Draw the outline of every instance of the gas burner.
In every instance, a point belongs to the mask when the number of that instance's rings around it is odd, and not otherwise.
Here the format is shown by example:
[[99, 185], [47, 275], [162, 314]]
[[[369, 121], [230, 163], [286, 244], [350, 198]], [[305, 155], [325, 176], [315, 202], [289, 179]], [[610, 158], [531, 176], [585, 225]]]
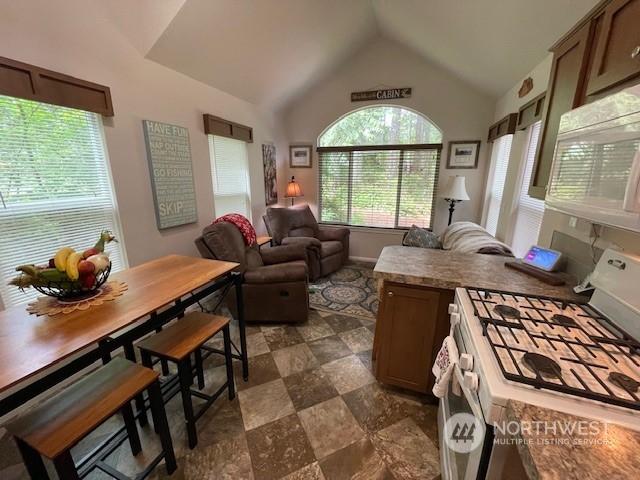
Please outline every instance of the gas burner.
[[614, 384], [625, 390], [629, 392], [637, 393], [640, 386], [640, 382], [629, 376], [623, 373], [617, 372], [610, 372], [608, 376], [608, 380]]
[[551, 319], [551, 321], [555, 324], [567, 327], [575, 327], [577, 326], [577, 322], [572, 318], [568, 316], [561, 314], [554, 314]]
[[536, 353], [528, 352], [524, 354], [522, 359], [525, 366], [535, 374], [538, 376], [552, 376], [561, 379], [561, 369], [558, 363], [554, 360], [546, 356]]
[[518, 319], [522, 316], [519, 310], [511, 306], [499, 304], [494, 307], [494, 311], [505, 318]]

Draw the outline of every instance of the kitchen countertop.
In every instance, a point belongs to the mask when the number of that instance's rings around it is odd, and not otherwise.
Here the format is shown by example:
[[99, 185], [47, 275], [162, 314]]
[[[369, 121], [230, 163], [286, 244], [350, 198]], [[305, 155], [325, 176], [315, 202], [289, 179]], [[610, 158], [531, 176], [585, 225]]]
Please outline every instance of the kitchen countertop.
[[583, 296], [576, 295], [570, 287], [575, 285], [575, 279], [565, 274], [567, 285], [561, 286], [552, 286], [526, 274], [504, 266], [505, 262], [514, 261], [513, 257], [469, 253], [401, 246], [388, 246], [383, 249], [374, 269], [374, 278], [400, 283], [446, 289], [453, 289], [466, 286], [554, 297], [577, 301], [584, 300]]
[[[604, 424], [597, 422], [599, 434], [589, 435], [565, 435], [541, 430], [537, 433], [520, 431], [513, 436], [517, 442], [517, 448], [528, 476], [532, 480], [626, 480], [640, 477], [640, 432], [635, 431], [611, 424]], [[506, 414], [508, 420], [520, 422], [554, 422], [560, 431], [560, 425], [572, 425], [567, 423], [580, 420], [590, 422], [591, 420], [515, 401], [508, 400]], [[562, 438], [566, 443], [557, 444], [557, 437]], [[584, 444], [585, 440], [593, 444]], [[583, 444], [575, 444], [582, 441]]]

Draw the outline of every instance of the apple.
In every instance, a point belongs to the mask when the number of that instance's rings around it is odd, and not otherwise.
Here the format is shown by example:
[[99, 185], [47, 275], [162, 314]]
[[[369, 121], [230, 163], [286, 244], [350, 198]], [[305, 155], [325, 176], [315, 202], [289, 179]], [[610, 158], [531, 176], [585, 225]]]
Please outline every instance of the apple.
[[81, 279], [82, 286], [89, 289], [93, 287], [94, 286], [96, 281], [96, 277], [93, 273], [89, 273]]
[[90, 257], [91, 256], [99, 254], [100, 252], [97, 248], [93, 247], [88, 249], [83, 252], [83, 258], [86, 259]]
[[82, 276], [83, 276], [91, 274], [95, 271], [95, 266], [93, 263], [86, 260], [81, 260], [78, 265], [78, 271], [81, 277]]

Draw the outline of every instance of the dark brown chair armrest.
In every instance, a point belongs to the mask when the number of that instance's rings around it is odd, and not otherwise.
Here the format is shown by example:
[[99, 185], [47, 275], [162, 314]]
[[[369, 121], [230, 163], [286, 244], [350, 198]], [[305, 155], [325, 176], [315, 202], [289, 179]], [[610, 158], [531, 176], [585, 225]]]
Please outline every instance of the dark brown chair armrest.
[[260, 284], [283, 283], [288, 282], [303, 281], [307, 279], [308, 272], [307, 267], [303, 261], [297, 261], [274, 265], [262, 266], [245, 272], [244, 277], [245, 283], [252, 284]]
[[300, 260], [306, 261], [307, 257], [306, 249], [306, 245], [291, 243], [293, 244], [265, 248], [261, 248], [260, 253], [263, 261], [265, 265], [271, 265]]
[[341, 227], [339, 228], [320, 228], [318, 234], [318, 239], [321, 241], [342, 241], [350, 235], [350, 230], [347, 228]]
[[282, 245], [290, 245], [292, 244], [303, 245], [308, 248], [314, 248], [319, 251], [321, 247], [321, 241], [315, 238], [311, 237], [287, 237], [282, 240]]

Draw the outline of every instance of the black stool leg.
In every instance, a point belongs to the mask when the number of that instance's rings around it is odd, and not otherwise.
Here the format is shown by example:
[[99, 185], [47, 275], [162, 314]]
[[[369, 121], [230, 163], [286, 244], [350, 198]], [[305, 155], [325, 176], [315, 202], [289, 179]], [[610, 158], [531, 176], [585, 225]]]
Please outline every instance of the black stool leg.
[[[166, 359], [160, 359], [162, 373], [164, 377], [170, 374], [168, 363]], [[156, 328], [156, 333], [160, 333], [162, 330], [162, 326], [160, 326]]]
[[195, 357], [196, 373], [197, 373], [198, 387], [200, 390], [204, 389], [205, 385], [204, 373], [203, 368], [203, 363], [202, 352], [200, 348], [197, 348], [194, 353]]
[[230, 324], [227, 324], [223, 329], [224, 348], [227, 379], [228, 387], [228, 391], [229, 399], [231, 400], [235, 398], [235, 390], [233, 368], [233, 361], [231, 348], [230, 331]]
[[[139, 422], [141, 427], [147, 426], [148, 422], [146, 411], [144, 405], [144, 401], [143, 394], [141, 393], [135, 397], [136, 410], [140, 413], [139, 418]], [[135, 363], [136, 363], [136, 357], [134, 348], [132, 342], [126, 342], [123, 347], [125, 356], [125, 358]], [[135, 425], [133, 427], [135, 430]]]
[[[131, 450], [132, 455], [135, 456], [142, 450], [140, 439], [132, 409], [131, 405], [128, 401], [122, 408], [121, 410], [124, 420], [125, 425], [127, 432]], [[146, 411], [145, 413], [145, 419], [146, 417]]]
[[14, 439], [17, 445], [28, 473], [33, 480], [48, 480], [49, 477], [42, 458], [39, 453], [27, 444], [14, 436]]
[[162, 398], [161, 389], [157, 380], [148, 387], [150, 403], [154, 425], [158, 434], [159, 434], [164, 454], [167, 473], [170, 475], [176, 470], [177, 466], [171, 437], [165, 410]]
[[[143, 366], [148, 368], [153, 369], [152, 357], [149, 352], [143, 349], [140, 349], [141, 362]], [[146, 408], [143, 402], [140, 408], [146, 419]], [[154, 431], [158, 434], [158, 426], [154, 420]]]
[[248, 381], [249, 373], [247, 348], [246, 337], [246, 328], [244, 316], [244, 311], [242, 287], [242, 274], [236, 274], [235, 283], [236, 281], [236, 292], [237, 312], [238, 316], [241, 351], [243, 377], [244, 381]]
[[178, 372], [184, 413], [185, 417], [188, 439], [189, 448], [192, 449], [197, 445], [197, 436], [195, 424], [195, 420], [190, 390], [190, 387], [193, 379], [191, 369], [190, 358], [188, 355], [185, 359], [178, 363]]
[[79, 480], [80, 478], [77, 472], [77, 470], [69, 451], [64, 452], [54, 459], [54, 463], [55, 469], [60, 479], [69, 480]]

